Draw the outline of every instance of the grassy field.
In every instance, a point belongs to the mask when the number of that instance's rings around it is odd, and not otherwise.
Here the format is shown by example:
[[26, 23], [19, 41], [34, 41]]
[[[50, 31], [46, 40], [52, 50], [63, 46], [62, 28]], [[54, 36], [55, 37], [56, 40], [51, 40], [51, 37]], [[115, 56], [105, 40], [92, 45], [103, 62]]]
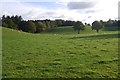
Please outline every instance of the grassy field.
[[40, 34], [32, 34], [18, 31], [10, 29], [5, 28], [1, 29], [3, 30], [3, 36], [2, 34], [3, 42], [3, 54], [2, 52], [3, 58], [3, 78], [61, 78], [90, 78], [115, 78], [119, 77], [118, 72], [118, 36], [119, 38], [118, 33], [117, 31], [100, 31], [100, 33], [96, 33], [95, 31], [92, 31], [88, 26], [86, 31], [82, 31], [79, 35], [76, 31], [75, 33], [71, 27], [60, 27], [51, 30], [46, 33], [47, 32], [44, 32]]

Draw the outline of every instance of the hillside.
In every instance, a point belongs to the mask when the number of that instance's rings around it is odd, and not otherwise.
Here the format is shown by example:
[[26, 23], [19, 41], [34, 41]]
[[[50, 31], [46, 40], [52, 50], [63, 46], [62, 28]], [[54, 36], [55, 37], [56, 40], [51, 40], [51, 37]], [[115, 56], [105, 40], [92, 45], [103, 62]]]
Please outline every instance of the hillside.
[[[47, 32], [48, 33], [54, 34], [52, 33], [59, 34], [66, 34], [64, 35], [69, 34], [71, 35], [72, 33], [72, 35], [75, 34], [78, 34], [76, 33], [78, 32], [73, 30], [73, 26], [63, 26], [61, 27], [57, 27], [49, 30], [45, 32], [42, 32], [45, 33]], [[81, 30], [80, 33], [81, 34], [94, 33], [96, 33], [96, 31], [92, 30], [90, 26], [86, 26], [85, 29], [86, 30]]]
[[4, 28], [3, 29], [3, 36], [2, 34], [3, 42], [3, 54], [2, 52], [3, 58], [3, 78], [61, 78], [59, 77], [66, 78], [83, 78], [87, 77], [92, 78], [117, 78], [118, 76], [118, 32], [116, 31], [100, 31], [100, 33], [96, 33], [95, 31], [89, 31], [91, 32], [85, 31], [83, 33], [83, 31], [79, 34], [73, 31], [71, 27], [60, 27], [47, 32], [48, 33], [44, 32], [41, 34], [35, 34], [27, 33], [10, 29]]

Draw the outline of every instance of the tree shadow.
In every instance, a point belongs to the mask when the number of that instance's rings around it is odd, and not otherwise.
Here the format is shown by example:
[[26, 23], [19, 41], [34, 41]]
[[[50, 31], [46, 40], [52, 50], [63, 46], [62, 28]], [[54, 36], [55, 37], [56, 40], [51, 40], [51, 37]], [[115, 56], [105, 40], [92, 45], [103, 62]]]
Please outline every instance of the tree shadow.
[[120, 38], [120, 34], [105, 34], [103, 35], [97, 35], [87, 36], [75, 37], [69, 38], [72, 39], [78, 39], [82, 38], [91, 39], [103, 39], [116, 38]]

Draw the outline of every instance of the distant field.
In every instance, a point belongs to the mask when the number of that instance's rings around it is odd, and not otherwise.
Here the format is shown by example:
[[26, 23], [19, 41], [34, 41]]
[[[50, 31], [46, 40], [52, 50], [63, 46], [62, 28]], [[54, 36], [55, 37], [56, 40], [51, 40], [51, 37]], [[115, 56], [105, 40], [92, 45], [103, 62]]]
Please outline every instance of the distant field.
[[[47, 30], [47, 33], [54, 34], [54, 33], [57, 34], [63, 34], [67, 35], [68, 34], [72, 35], [77, 34], [77, 31], [74, 31], [72, 27], [74, 26], [64, 26], [66, 27], [62, 26], [64, 27], [58, 27], [51, 29], [48, 31]], [[91, 27], [90, 26], [86, 26], [85, 29], [86, 30], [80, 31], [80, 34], [95, 33], [96, 33], [96, 31], [91, 29]], [[46, 32], [42, 32], [45, 33], [46, 33]]]
[[77, 35], [77, 32], [73, 31], [72, 27], [58, 27], [60, 28], [51, 29], [50, 31], [44, 32], [40, 34], [34, 34], [22, 32], [10, 29], [4, 28], [3, 29], [3, 36], [2, 34], [3, 42], [3, 54], [2, 52], [3, 58], [3, 78], [61, 78], [59, 77], [66, 78], [115, 78], [119, 77], [118, 72], [118, 38], [120, 38], [120, 34], [118, 37], [118, 31], [100, 31], [100, 33], [96, 33], [96, 31], [91, 31], [90, 27], [86, 27], [86, 31], [81, 31], [81, 33]]

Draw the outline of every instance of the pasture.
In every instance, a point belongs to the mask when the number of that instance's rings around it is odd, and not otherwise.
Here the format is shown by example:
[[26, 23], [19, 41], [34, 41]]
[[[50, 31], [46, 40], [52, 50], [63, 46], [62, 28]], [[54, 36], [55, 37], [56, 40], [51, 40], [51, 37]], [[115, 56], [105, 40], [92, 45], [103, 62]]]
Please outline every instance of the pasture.
[[73, 31], [72, 27], [60, 27], [51, 30], [47, 32], [44, 32], [40, 34], [35, 34], [27, 33], [10, 29], [4, 28], [2, 28], [2, 49], [2, 65], [3, 75], [2, 73], [3, 78], [117, 78], [119, 77], [118, 70], [118, 39], [120, 35], [118, 35], [118, 31], [105, 31], [103, 30], [99, 32], [101, 33], [96, 33], [96, 31], [91, 31], [90, 27], [86, 27], [86, 31], [81, 31], [79, 35], [77, 32]]

